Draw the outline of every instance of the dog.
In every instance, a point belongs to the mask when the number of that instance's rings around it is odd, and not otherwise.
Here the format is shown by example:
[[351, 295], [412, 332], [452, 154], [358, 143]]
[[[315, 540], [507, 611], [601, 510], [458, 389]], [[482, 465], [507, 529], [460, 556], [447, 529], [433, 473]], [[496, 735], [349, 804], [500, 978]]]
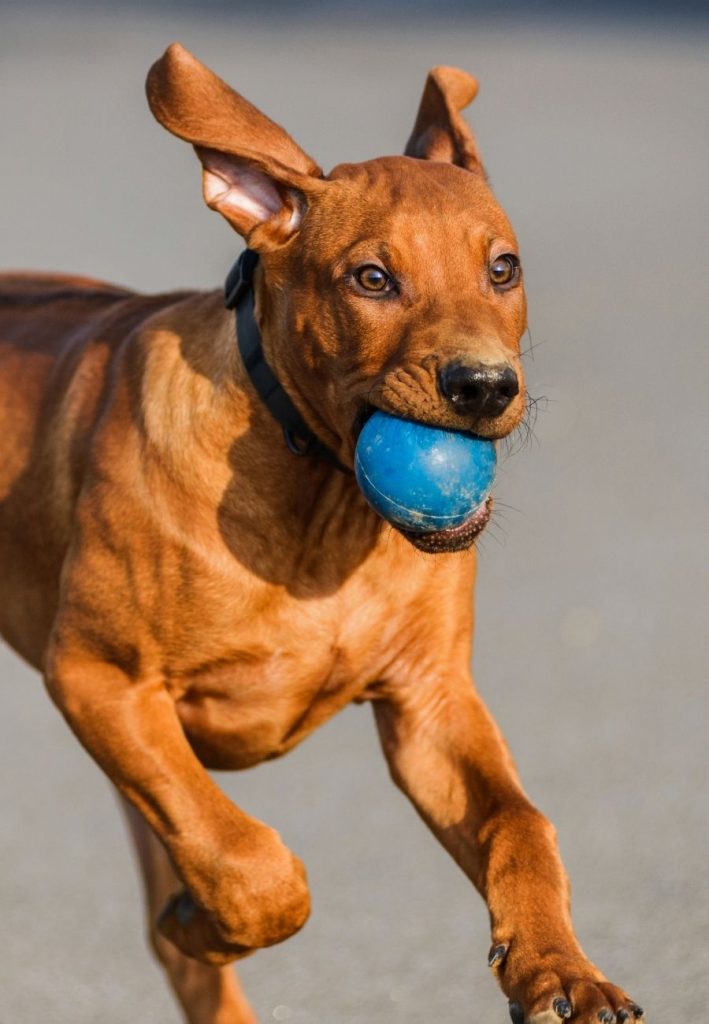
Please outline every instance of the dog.
[[41, 274], [4, 274], [0, 288], [0, 631], [9, 644], [43, 674], [52, 701], [122, 796], [143, 873], [151, 939], [190, 1024], [251, 1024], [256, 1020], [230, 962], [295, 934], [310, 914], [306, 870], [273, 829], [242, 812], [212, 783], [206, 768], [241, 769], [284, 754], [349, 702], [371, 702], [391, 776], [487, 902], [493, 938], [488, 962], [507, 998], [514, 1024], [621, 1022], [642, 1016], [642, 1009], [585, 957], [572, 929], [568, 887], [551, 824], [527, 799], [501, 734], [476, 692], [470, 673], [476, 539], [489, 517], [490, 503], [464, 526], [421, 535], [388, 526], [366, 503], [351, 472], [358, 433], [373, 410], [494, 440], [508, 436], [524, 419], [525, 389], [519, 349], [527, 318], [521, 266], [513, 230], [489, 188], [475, 139], [460, 112], [477, 94], [477, 82], [463, 71], [441, 66], [430, 71], [405, 155], [338, 166], [328, 175], [281, 129], [175, 43], [148, 72], [147, 94], [152, 113], [169, 132], [192, 144], [202, 166], [204, 199], [246, 240], [247, 249], [229, 280], [226, 294], [187, 292], [147, 297], [89, 279]]

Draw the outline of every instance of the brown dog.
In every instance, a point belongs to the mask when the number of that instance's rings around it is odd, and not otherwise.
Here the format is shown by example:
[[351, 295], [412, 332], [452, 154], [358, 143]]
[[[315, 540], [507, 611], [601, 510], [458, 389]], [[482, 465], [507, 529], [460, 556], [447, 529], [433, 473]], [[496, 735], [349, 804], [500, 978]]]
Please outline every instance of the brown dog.
[[45, 676], [48, 690], [77, 736], [125, 797], [145, 878], [153, 942], [192, 1024], [246, 1024], [255, 1020], [228, 963], [248, 952], [281, 941], [303, 926], [310, 910], [305, 870], [273, 830], [234, 807], [203, 767], [241, 768], [280, 756], [350, 701], [371, 701], [392, 776], [488, 903], [492, 933], [491, 963], [517, 1022], [619, 1022], [643, 1012], [584, 957], [572, 929], [566, 880], [550, 823], [527, 801], [500, 733], [475, 692], [470, 675], [474, 541], [486, 518], [418, 540], [391, 529], [364, 503], [349, 468], [359, 429], [371, 409], [500, 439], [519, 425], [525, 406], [518, 347], [527, 320], [515, 236], [488, 187], [473, 137], [459, 112], [476, 94], [476, 82], [460, 70], [439, 68], [430, 73], [406, 155], [338, 167], [327, 177], [286, 133], [175, 44], [148, 74], [148, 101], [161, 124], [193, 144], [204, 169], [204, 195], [261, 257], [255, 276], [256, 315], [267, 362], [322, 448], [298, 459], [258, 393], [235, 344], [234, 318], [218, 292], [144, 297], [86, 279], [6, 275], [0, 293], [0, 629], [10, 644]]

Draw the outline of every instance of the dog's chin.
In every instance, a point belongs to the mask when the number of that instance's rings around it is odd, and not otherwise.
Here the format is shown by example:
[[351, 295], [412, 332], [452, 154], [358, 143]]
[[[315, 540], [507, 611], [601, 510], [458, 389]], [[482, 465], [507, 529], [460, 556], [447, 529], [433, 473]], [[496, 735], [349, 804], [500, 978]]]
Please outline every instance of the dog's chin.
[[473, 514], [470, 518], [459, 526], [441, 530], [424, 532], [407, 530], [401, 527], [397, 527], [400, 533], [416, 548], [427, 553], [450, 553], [463, 551], [470, 548], [484, 529], [490, 519], [493, 505], [493, 498], [488, 498]]

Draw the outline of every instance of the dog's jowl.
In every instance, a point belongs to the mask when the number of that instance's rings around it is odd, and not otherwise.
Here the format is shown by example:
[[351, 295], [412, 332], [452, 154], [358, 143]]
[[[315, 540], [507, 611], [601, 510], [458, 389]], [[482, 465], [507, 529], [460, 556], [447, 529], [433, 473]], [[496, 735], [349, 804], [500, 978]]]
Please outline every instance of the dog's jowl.
[[255, 1020], [229, 962], [287, 938], [304, 925], [310, 908], [305, 868], [274, 830], [235, 807], [211, 780], [207, 768], [244, 768], [285, 753], [350, 701], [370, 702], [391, 775], [487, 902], [491, 924], [491, 965], [517, 1022], [613, 1022], [641, 1016], [640, 1008], [585, 958], [572, 929], [566, 880], [551, 825], [526, 797], [499, 731], [476, 693], [470, 674], [475, 541], [490, 517], [491, 497], [454, 525], [418, 531], [387, 523], [366, 502], [353, 473], [358, 437], [374, 415], [493, 443], [519, 426], [526, 406], [519, 343], [527, 321], [516, 235], [489, 189], [474, 137], [460, 112], [477, 93], [474, 78], [445, 66], [430, 72], [405, 155], [337, 166], [328, 175], [284, 132], [176, 43], [148, 72], [147, 99], [158, 122], [193, 146], [201, 166], [204, 198], [247, 242], [247, 252], [223, 289], [146, 297], [93, 280], [57, 275], [4, 275], [0, 286], [0, 630], [10, 645], [43, 674], [50, 695], [76, 735], [121, 793], [143, 871], [153, 944], [191, 1024], [248, 1024]]

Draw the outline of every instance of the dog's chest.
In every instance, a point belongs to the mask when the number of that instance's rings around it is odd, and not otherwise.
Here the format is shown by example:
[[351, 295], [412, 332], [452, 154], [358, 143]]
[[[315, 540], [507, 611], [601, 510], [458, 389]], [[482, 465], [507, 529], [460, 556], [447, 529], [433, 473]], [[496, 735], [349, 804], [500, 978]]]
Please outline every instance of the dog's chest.
[[348, 703], [363, 696], [368, 685], [380, 678], [401, 643], [405, 616], [393, 582], [375, 587], [359, 581], [334, 597], [314, 601], [276, 600], [251, 621], [236, 623], [228, 643], [213, 649], [210, 657], [172, 680], [182, 725], [201, 759], [211, 767], [242, 768], [283, 754]]

